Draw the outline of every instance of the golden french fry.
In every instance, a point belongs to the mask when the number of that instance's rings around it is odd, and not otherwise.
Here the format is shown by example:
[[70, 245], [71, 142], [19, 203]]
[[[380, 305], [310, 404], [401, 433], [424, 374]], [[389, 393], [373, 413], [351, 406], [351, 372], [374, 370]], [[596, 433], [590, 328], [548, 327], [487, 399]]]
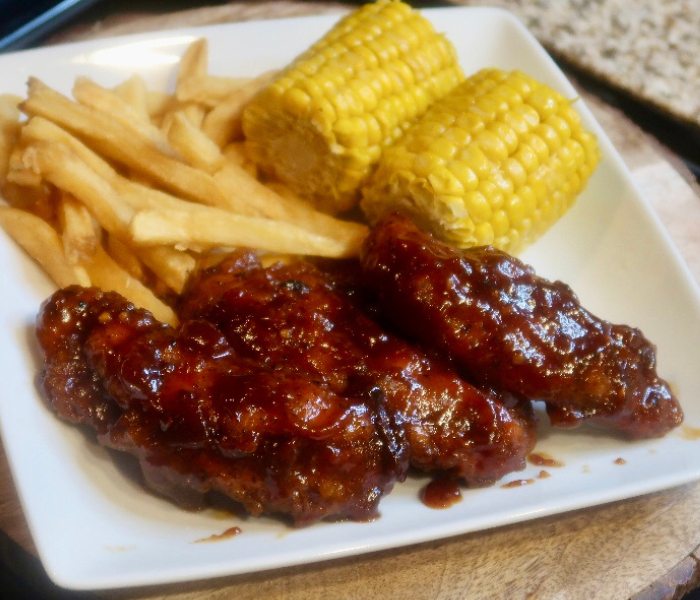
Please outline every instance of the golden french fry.
[[86, 77], [77, 77], [73, 89], [73, 95], [80, 104], [94, 109], [108, 116], [129, 130], [151, 143], [161, 153], [173, 157], [178, 157], [168, 143], [167, 139], [158, 127], [154, 126], [146, 116], [141, 114], [113, 91], [105, 88]]
[[4, 133], [8, 130], [11, 132], [16, 134], [19, 128], [19, 122], [20, 114], [19, 105], [23, 101], [22, 97], [14, 94], [0, 94], [0, 132]]
[[204, 119], [206, 115], [206, 109], [202, 105], [189, 103], [183, 106], [178, 112], [182, 112], [195, 127], [201, 128]]
[[114, 291], [122, 295], [136, 306], [148, 310], [160, 321], [176, 326], [178, 321], [173, 310], [154, 295], [152, 291], [126, 271], [99, 245], [91, 260], [83, 265], [93, 284], [105, 291]]
[[[105, 178], [109, 179], [117, 174], [111, 165], [72, 134], [50, 121], [41, 117], [32, 117], [21, 129], [20, 140], [25, 147], [37, 142], [59, 143], [68, 147], [74, 152], [92, 169]], [[18, 168], [23, 168], [21, 157], [23, 150], [18, 148], [19, 163]]]
[[359, 247], [353, 248], [336, 240], [312, 234], [298, 226], [288, 223], [244, 216], [211, 207], [198, 207], [189, 211], [157, 211], [147, 210], [135, 213], [130, 225], [130, 234], [133, 242], [140, 245], [176, 245], [187, 247], [193, 244], [200, 248], [229, 247], [250, 247], [277, 253], [296, 254], [330, 257], [349, 257], [357, 254]]
[[40, 117], [33, 117], [22, 129], [21, 136], [22, 142], [29, 146], [37, 142], [57, 143], [68, 147], [85, 163], [96, 173], [111, 184], [128, 204], [134, 209], [149, 208], [156, 210], [161, 208], [186, 209], [191, 203], [143, 185], [138, 182], [120, 175], [111, 165], [72, 134], [52, 122]]
[[154, 125], [159, 126], [164, 114], [177, 104], [177, 100], [174, 95], [164, 92], [152, 90], [148, 90], [146, 98], [146, 102], [148, 114], [151, 121]]
[[38, 142], [28, 146], [23, 155], [23, 161], [26, 166], [62, 190], [69, 193], [86, 206], [92, 215], [105, 230], [123, 239], [127, 238], [128, 225], [134, 213], [132, 208], [107, 181], [91, 168], [74, 152], [68, 146], [58, 143]]
[[10, 156], [15, 145], [20, 127], [20, 112], [18, 106], [22, 100], [19, 96], [8, 94], [2, 94], [0, 97], [0, 187], [5, 184], [10, 162]]
[[213, 108], [226, 98], [246, 85], [251, 82], [252, 78], [237, 78], [217, 76], [206, 74], [189, 77], [179, 82], [176, 93], [177, 99], [181, 102], [193, 102], [205, 106], [209, 108]]
[[118, 238], [112, 235], [107, 235], [107, 240], [106, 249], [111, 258], [115, 260], [121, 267], [133, 277], [143, 282], [145, 279], [145, 271], [144, 266], [138, 257], [129, 246]]
[[0, 207], [0, 224], [5, 230], [27, 253], [32, 259], [36, 261], [59, 287], [64, 287], [75, 284], [84, 285], [90, 285], [90, 281], [81, 276], [81, 271], [74, 269], [65, 255], [59, 234], [44, 220], [26, 211], [9, 207]]
[[168, 136], [171, 125], [175, 115], [179, 110], [177, 105], [169, 110], [163, 115], [159, 125], [159, 129], [164, 135]]
[[262, 268], [267, 268], [274, 265], [279, 263], [288, 264], [292, 263], [295, 259], [295, 257], [291, 255], [287, 254], [264, 254], [259, 257]]
[[276, 73], [271, 71], [252, 80], [239, 89], [235, 91], [209, 111], [202, 124], [202, 129], [220, 148], [230, 142], [243, 139], [242, 125], [241, 121], [243, 110], [248, 103], [262, 87], [268, 83]]
[[175, 313], [157, 297], [181, 293], [197, 262], [192, 252], [222, 252], [234, 247], [254, 247], [271, 254], [266, 260], [287, 260], [296, 254], [332, 257], [356, 256], [369, 230], [363, 225], [347, 222], [322, 214], [281, 186], [261, 184], [241, 140], [240, 120], [243, 109], [252, 96], [272, 77], [271, 72], [253, 80], [240, 80], [207, 74], [207, 42], [199, 39], [184, 53], [174, 94], [148, 91], [142, 78], [133, 77], [110, 90], [82, 77], [76, 80], [74, 90], [75, 102], [36, 80], [30, 79], [28, 97], [19, 108], [31, 118], [12, 136], [7, 157], [9, 183], [4, 184], [10, 194], [19, 197], [20, 188], [13, 180], [22, 183], [38, 200], [27, 207], [55, 226], [54, 235], [64, 235], [59, 254], [72, 268], [73, 277], [120, 292], [137, 305], [150, 309], [161, 319], [175, 324]]
[[314, 233], [329, 237], [339, 238], [358, 248], [368, 233], [367, 227], [356, 223], [342, 221], [321, 213], [289, 193], [286, 197], [282, 197], [269, 187], [262, 184], [243, 168], [226, 160], [220, 149], [181, 115], [175, 115], [169, 135], [169, 140], [187, 162], [193, 166], [213, 174], [214, 178], [227, 196], [242, 199], [237, 213], [248, 216], [260, 216], [294, 223]]
[[163, 134], [168, 136], [174, 117], [179, 114], [184, 115], [190, 123], [198, 129], [201, 128], [202, 123], [206, 113], [206, 109], [202, 105], [196, 104], [185, 104], [175, 103], [170, 108], [162, 117], [159, 127]]
[[8, 181], [3, 188], [0, 197], [6, 201], [9, 206], [33, 212], [33, 207], [37, 204], [46, 203], [49, 192], [44, 186], [38, 187], [32, 186], [28, 187]]
[[6, 176], [6, 184], [9, 182], [25, 188], [41, 188], [43, 181], [40, 175], [25, 167], [21, 161], [24, 153], [24, 149], [20, 147], [15, 147], [10, 157], [9, 165], [9, 169]]
[[100, 242], [101, 232], [94, 222], [92, 217], [86, 206], [76, 200], [69, 193], [61, 193], [58, 209], [59, 222], [61, 226], [61, 237], [66, 258], [71, 265], [76, 265], [90, 259]]
[[176, 90], [185, 82], [189, 79], [207, 75], [208, 57], [208, 41], [204, 38], [200, 38], [189, 45], [182, 57], [179, 66], [177, 78]]
[[74, 102], [32, 77], [29, 84], [29, 97], [21, 106], [22, 110], [31, 116], [41, 116], [72, 132], [100, 153], [152, 178], [164, 187], [195, 201], [210, 205], [236, 209], [235, 202], [225, 196], [210, 176], [170, 156], [164, 155], [150, 139], [126, 128], [111, 118], [92, 109]]
[[168, 140], [171, 145], [187, 163], [194, 167], [205, 171], [210, 174], [214, 173], [224, 165], [225, 159], [216, 144], [191, 123], [184, 113], [175, 113], [168, 132]]
[[114, 89], [114, 93], [135, 110], [138, 115], [143, 119], [150, 121], [151, 117], [149, 103], [148, 90], [143, 78], [138, 75], [132, 75], [131, 77], [118, 85]]
[[231, 162], [237, 166], [244, 167], [251, 162], [246, 149], [245, 142], [243, 141], [236, 141], [228, 144], [221, 149], [221, 151], [227, 161]]
[[[230, 143], [222, 148], [222, 153], [227, 161], [245, 170], [252, 178], [257, 179], [259, 174], [257, 166], [250, 158], [246, 150], [244, 141]], [[265, 184], [269, 186], [269, 182]]]
[[178, 294], [182, 292], [187, 281], [196, 264], [195, 258], [188, 253], [168, 246], [159, 246], [155, 247], [142, 247], [135, 250], [137, 255], [155, 274], [160, 279], [171, 289]]
[[[97, 174], [108, 182], [132, 208], [137, 209], [147, 208], [155, 210], [167, 209], [174, 210], [188, 210], [193, 204], [187, 201], [158, 190], [146, 186], [138, 182], [120, 175], [111, 165], [72, 134], [53, 123], [41, 117], [33, 117], [22, 129], [22, 141], [29, 146], [39, 142], [55, 143], [68, 147]], [[24, 168], [23, 163], [19, 166]]]
[[271, 188], [262, 184], [242, 168], [228, 162], [213, 177], [226, 193], [244, 199], [262, 216], [295, 224], [317, 235], [336, 239], [346, 244], [348, 248], [353, 248], [353, 255], [359, 248], [369, 231], [365, 225], [338, 219], [320, 212], [307, 203], [295, 197], [282, 197]]
[[269, 183], [266, 185], [284, 199], [286, 210], [295, 216], [288, 219], [293, 222], [304, 222], [310, 230], [360, 246], [369, 233], [369, 229], [365, 224], [349, 221], [340, 220], [317, 210], [308, 203], [301, 199], [284, 184]]

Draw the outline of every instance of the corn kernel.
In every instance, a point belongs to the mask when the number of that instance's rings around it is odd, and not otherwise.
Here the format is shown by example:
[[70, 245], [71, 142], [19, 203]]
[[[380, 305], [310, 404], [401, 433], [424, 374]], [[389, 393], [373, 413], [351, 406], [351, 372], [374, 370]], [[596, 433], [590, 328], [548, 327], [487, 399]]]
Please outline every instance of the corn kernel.
[[542, 123], [535, 128], [535, 134], [547, 144], [551, 154], [554, 154], [560, 147], [562, 142], [556, 130], [550, 125], [546, 123]]
[[523, 168], [527, 174], [534, 172], [539, 166], [540, 162], [537, 155], [531, 147], [524, 143], [519, 145], [519, 146], [513, 157]]
[[508, 231], [510, 226], [510, 222], [506, 213], [502, 208], [498, 210], [494, 211], [490, 221], [492, 226], [495, 238], [499, 238], [506, 235]]
[[456, 158], [462, 162], [468, 164], [479, 179], [486, 178], [493, 171], [494, 167], [493, 163], [488, 158], [478, 145], [474, 144], [470, 144], [457, 153]]
[[428, 174], [427, 178], [433, 191], [437, 194], [442, 195], [449, 195], [454, 196], [463, 194], [464, 190], [460, 181], [453, 175], [449, 169], [444, 166], [439, 168], [435, 168]]
[[466, 191], [475, 190], [479, 185], [479, 179], [473, 169], [463, 161], [459, 160], [452, 160], [447, 166], [453, 174], [462, 184], [463, 189]]
[[444, 138], [450, 141], [456, 148], [460, 148], [466, 145], [471, 139], [471, 135], [466, 129], [456, 126], [454, 126], [444, 132]]
[[551, 92], [538, 88], [532, 92], [527, 103], [535, 109], [543, 120], [555, 115], [559, 107], [557, 100]]
[[477, 191], [467, 192], [464, 197], [464, 203], [469, 215], [475, 223], [480, 223], [489, 219], [492, 213], [491, 207], [488, 201], [483, 194]]
[[292, 88], [284, 95], [285, 108], [292, 114], [300, 115], [307, 111], [311, 104], [311, 98], [308, 93], [298, 88]]
[[425, 151], [415, 157], [414, 170], [420, 173], [428, 173], [440, 169], [445, 163], [445, 159], [434, 154], [428, 151]]
[[360, 117], [353, 117], [340, 120], [335, 127], [337, 142], [348, 148], [362, 148], [368, 146], [368, 138], [365, 121]]
[[451, 160], [454, 156], [458, 148], [448, 139], [444, 137], [439, 137], [434, 139], [433, 139], [430, 145], [430, 151], [435, 154], [447, 160]]
[[513, 228], [519, 228], [525, 216], [525, 210], [524, 205], [519, 195], [517, 194], [510, 197], [506, 202], [505, 209]]
[[486, 130], [490, 131], [496, 135], [505, 145], [509, 155], [515, 152], [518, 146], [519, 140], [517, 133], [507, 124], [501, 121], [494, 121], [486, 125]]
[[567, 141], [571, 135], [571, 128], [567, 122], [563, 119], [555, 115], [551, 115], [553, 116], [548, 117], [544, 122], [555, 130], [557, 134], [563, 142]]
[[474, 142], [484, 153], [490, 160], [496, 163], [500, 163], [504, 161], [508, 158], [508, 151], [504, 142], [491, 131], [480, 131], [474, 137]]
[[573, 107], [570, 102], [560, 104], [558, 115], [559, 116], [566, 121], [573, 127], [578, 127], [581, 123], [580, 115]]
[[474, 231], [474, 236], [476, 239], [476, 245], [488, 245], [492, 244], [495, 237], [494, 232], [492, 225], [488, 221], [484, 221], [484, 222], [477, 224]]
[[368, 143], [373, 146], [381, 144], [383, 139], [382, 132], [381, 128], [377, 120], [373, 114], [365, 114], [363, 117], [365, 121], [365, 125], [367, 130]]
[[502, 189], [492, 181], [488, 180], [481, 180], [478, 185], [479, 191], [489, 200], [492, 210], [498, 210], [503, 207], [505, 200], [505, 195]]
[[527, 132], [522, 139], [522, 144], [525, 145], [532, 150], [535, 154], [539, 164], [544, 163], [548, 160], [550, 153], [549, 148], [542, 138], [534, 133]]

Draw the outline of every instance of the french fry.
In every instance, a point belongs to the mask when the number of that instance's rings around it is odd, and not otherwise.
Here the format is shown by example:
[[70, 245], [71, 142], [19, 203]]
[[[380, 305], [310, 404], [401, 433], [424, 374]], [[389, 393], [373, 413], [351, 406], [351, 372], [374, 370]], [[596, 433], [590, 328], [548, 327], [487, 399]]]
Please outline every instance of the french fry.
[[61, 228], [61, 237], [66, 258], [71, 265], [77, 265], [90, 259], [100, 242], [100, 232], [86, 206], [76, 200], [69, 193], [62, 193], [58, 209], [59, 221]]
[[213, 108], [225, 99], [251, 82], [252, 78], [235, 78], [218, 76], [203, 74], [183, 79], [177, 87], [176, 96], [179, 102], [193, 102], [207, 107], [208, 108]]
[[128, 245], [113, 235], [107, 235], [107, 240], [106, 249], [111, 258], [115, 260], [117, 264], [121, 267], [133, 277], [143, 282], [146, 276], [146, 272], [143, 264], [139, 258]]
[[220, 148], [230, 142], [243, 139], [242, 124], [242, 116], [243, 110], [248, 103], [262, 87], [268, 83], [276, 73], [276, 71], [270, 71], [259, 76], [232, 93], [208, 112], [202, 124], [202, 129]]
[[206, 109], [202, 105], [189, 103], [187, 104], [174, 103], [163, 116], [160, 125], [160, 129], [165, 136], [168, 136], [174, 117], [180, 114], [184, 115], [191, 124], [199, 130], [206, 114]]
[[105, 88], [86, 77], [77, 77], [73, 89], [73, 95], [80, 104], [94, 109], [106, 115], [115, 120], [125, 128], [131, 131], [151, 144], [165, 155], [177, 158], [176, 154], [169, 145], [165, 135], [145, 117], [121, 98], [113, 91]]
[[18, 106], [22, 100], [19, 96], [8, 94], [2, 94], [0, 97], [0, 187], [5, 184], [10, 162], [10, 157], [18, 135], [20, 127], [19, 121], [20, 117], [20, 112]]
[[38, 142], [55, 143], [68, 147], [91, 169], [110, 184], [133, 209], [147, 208], [155, 210], [167, 209], [174, 210], [188, 210], [193, 204], [161, 191], [145, 186], [131, 178], [127, 178], [119, 174], [111, 165], [72, 134], [53, 123], [41, 117], [33, 117], [22, 129], [21, 138], [23, 142], [29, 146]]
[[[22, 127], [20, 138], [22, 143], [25, 147], [37, 142], [59, 143], [68, 147], [74, 152], [87, 164], [102, 177], [109, 179], [118, 174], [111, 165], [72, 134], [50, 121], [41, 117], [33, 117]], [[22, 149], [18, 147], [18, 154], [21, 158]], [[20, 157], [18, 169], [23, 167]]]
[[150, 119], [153, 124], [159, 126], [164, 114], [178, 103], [174, 95], [164, 92], [153, 90], [148, 90], [146, 98], [147, 111]]
[[42, 116], [73, 133], [95, 150], [120, 163], [151, 177], [165, 187], [189, 199], [205, 204], [236, 209], [235, 202], [225, 196], [210, 176], [176, 159], [161, 153], [151, 140], [128, 129], [106, 115], [72, 101], [34, 78], [30, 78], [28, 99], [22, 103], [21, 109], [31, 116]]
[[358, 250], [334, 239], [318, 236], [293, 224], [243, 216], [211, 207], [199, 207], [188, 211], [159, 211], [145, 210], [135, 214], [130, 225], [131, 240], [138, 245], [178, 245], [184, 247], [195, 245], [199, 248], [230, 247], [253, 247], [276, 253], [289, 253], [328, 257], [346, 257], [356, 255]]
[[[181, 294], [202, 253], [210, 255], [228, 251], [233, 247], [260, 248], [266, 263], [289, 259], [296, 254], [330, 257], [355, 257], [369, 230], [365, 226], [324, 215], [280, 186], [264, 184], [257, 179], [257, 170], [244, 151], [240, 120], [245, 105], [275, 73], [266, 73], [255, 79], [219, 77], [207, 73], [208, 50], [206, 41], [200, 39], [188, 48], [181, 62], [174, 95], [147, 89], [144, 80], [136, 75], [109, 90], [86, 78], [77, 78], [73, 91], [76, 102], [30, 77], [27, 98], [0, 96], [0, 190], [13, 208], [1, 208], [0, 222], [60, 286], [77, 283], [116, 291], [165, 322], [177, 324], [177, 316], [160, 298]], [[22, 124], [19, 107], [30, 118]]]
[[149, 103], [149, 92], [143, 78], [138, 75], [132, 75], [131, 77], [118, 85], [114, 89], [114, 93], [135, 110], [138, 115], [142, 118], [149, 121], [151, 120], [151, 115]]
[[207, 74], [208, 56], [208, 41], [204, 38], [200, 38], [189, 45], [182, 57], [179, 66], [177, 77], [176, 90], [182, 86], [189, 79], [205, 76]]
[[187, 163], [194, 167], [205, 171], [211, 174], [223, 167], [225, 160], [218, 147], [211, 139], [201, 132], [183, 113], [175, 113], [168, 132], [168, 140], [171, 145]]
[[294, 223], [316, 234], [343, 239], [357, 250], [369, 231], [366, 226], [339, 220], [319, 212], [306, 203], [288, 193], [288, 197], [282, 197], [269, 187], [262, 184], [243, 168], [226, 160], [220, 149], [179, 114], [173, 122], [169, 136], [170, 142], [191, 165], [212, 174], [224, 192], [228, 195], [247, 201], [245, 207], [241, 206], [237, 212], [242, 215], [257, 216]]
[[280, 263], [287, 264], [291, 264], [295, 259], [294, 255], [284, 254], [280, 255], [272, 254], [266, 254], [259, 257], [260, 259], [260, 263], [263, 268], [267, 268], [276, 264]]
[[327, 235], [360, 246], [369, 233], [369, 229], [365, 224], [337, 219], [317, 210], [300, 198], [286, 186], [278, 183], [270, 182], [266, 186], [284, 199], [288, 211], [296, 215], [296, 219], [307, 223], [307, 227], [323, 235]]
[[26, 188], [37, 188], [41, 187], [43, 181], [40, 175], [25, 166], [23, 162], [24, 148], [16, 146], [12, 151], [10, 155], [8, 169], [5, 179], [5, 182], [13, 183]]
[[[358, 249], [357, 239], [366, 234], [366, 229], [358, 225], [338, 220], [318, 212], [305, 203], [282, 199], [275, 193], [253, 178], [241, 168], [227, 164], [213, 176], [207, 173], [158, 153], [150, 144], [153, 160], [145, 160], [140, 164], [133, 167], [137, 169], [146, 167], [143, 171], [157, 177], [157, 170], [149, 169], [159, 162], [168, 164], [173, 170], [172, 176], [176, 180], [187, 168], [201, 179], [207, 178], [207, 187], [216, 191], [216, 196], [226, 199], [219, 204], [244, 215], [253, 216], [257, 215], [292, 222], [325, 236], [339, 236]], [[25, 102], [25, 106], [40, 97], [49, 97], [52, 105], [49, 112], [58, 112], [52, 101], [68, 110], [76, 108], [85, 109], [38, 83], [38, 91]], [[200, 187], [198, 195], [204, 204], [212, 204], [209, 198], [202, 198], [203, 191]], [[101, 172], [107, 170], [103, 161], [98, 161], [92, 158], [91, 163], [102, 162], [98, 167]], [[138, 151], [131, 158], [132, 162], [137, 162]], [[138, 136], [134, 134], [125, 138], [132, 140]], [[109, 122], [115, 127], [119, 124]]]
[[88, 208], [90, 212], [106, 231], [123, 239], [127, 239], [128, 225], [134, 213], [132, 208], [105, 179], [92, 169], [75, 153], [67, 146], [58, 143], [38, 142], [25, 149], [23, 156], [24, 164], [60, 189], [71, 194]]
[[10, 207], [0, 207], [0, 224], [5, 230], [27, 253], [34, 260], [41, 266], [58, 287], [64, 287], [75, 284], [90, 286], [90, 281], [84, 276], [84, 272], [73, 268], [65, 255], [60, 237], [56, 231], [44, 220], [26, 211]]
[[6, 201], [9, 206], [33, 212], [33, 207], [39, 204], [43, 204], [48, 201], [49, 191], [45, 186], [36, 187], [32, 186], [28, 187], [8, 181], [3, 187], [0, 196]]
[[228, 144], [221, 149], [221, 151], [227, 161], [231, 162], [236, 165], [245, 168], [247, 164], [251, 163], [251, 161], [246, 150], [245, 143], [244, 141], [236, 141]]
[[148, 310], [160, 321], [176, 326], [178, 320], [173, 310], [154, 295], [151, 290], [121, 267], [100, 245], [93, 256], [91, 261], [84, 263], [84, 267], [88, 274], [93, 284], [105, 291], [114, 291], [122, 295], [136, 306]]
[[269, 187], [262, 184], [242, 168], [227, 161], [227, 164], [215, 174], [214, 178], [225, 192], [250, 201], [262, 216], [295, 224], [315, 234], [339, 240], [346, 244], [349, 252], [357, 254], [361, 245], [369, 230], [366, 225], [340, 220], [315, 210], [312, 206], [295, 197], [282, 197]]
[[198, 128], [201, 128], [204, 119], [206, 115], [206, 110], [203, 106], [198, 104], [191, 103], [183, 106], [178, 112], [182, 112], [187, 117], [190, 122]]
[[148, 247], [138, 248], [135, 250], [137, 255], [155, 274], [160, 279], [171, 289], [178, 294], [182, 292], [189, 277], [196, 265], [196, 261], [194, 257], [187, 253], [168, 246], [159, 246], [155, 247]]

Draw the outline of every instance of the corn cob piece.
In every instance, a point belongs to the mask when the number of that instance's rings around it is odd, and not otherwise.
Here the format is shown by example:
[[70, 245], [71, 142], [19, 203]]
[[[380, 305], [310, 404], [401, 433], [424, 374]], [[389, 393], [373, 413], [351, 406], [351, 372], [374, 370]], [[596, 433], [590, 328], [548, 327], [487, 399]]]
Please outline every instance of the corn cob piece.
[[362, 209], [372, 224], [388, 212], [397, 211], [410, 215], [421, 227], [432, 232], [443, 240], [461, 247], [490, 244], [514, 254], [539, 237], [569, 209], [599, 161], [600, 153], [595, 137], [583, 129], [572, 103], [560, 94], [519, 71], [507, 72], [496, 69], [485, 69], [470, 77], [449, 95], [433, 105], [394, 146], [385, 150], [382, 160], [363, 192]]
[[326, 35], [279, 74], [246, 108], [243, 117], [243, 128], [249, 153], [264, 173], [283, 182], [296, 193], [326, 212], [335, 213], [349, 209], [359, 201], [359, 188], [381, 156], [383, 148], [397, 139], [430, 104], [456, 87], [464, 78], [453, 46], [444, 36], [436, 33], [429, 21], [401, 1], [380, 0], [363, 6], [339, 21]]

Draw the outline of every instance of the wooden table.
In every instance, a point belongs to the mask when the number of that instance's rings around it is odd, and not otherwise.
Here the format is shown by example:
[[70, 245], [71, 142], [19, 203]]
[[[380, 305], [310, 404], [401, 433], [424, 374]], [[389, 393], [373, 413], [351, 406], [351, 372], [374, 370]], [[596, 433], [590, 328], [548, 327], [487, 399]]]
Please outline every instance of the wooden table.
[[[700, 484], [692, 484], [651, 495], [489, 531], [321, 564], [187, 584], [94, 594], [98, 597], [122, 599], [151, 599], [162, 598], [188, 600], [211, 598], [310, 600], [344, 599], [435, 598], [598, 600], [675, 600], [700, 583]], [[699, 282], [700, 275], [700, 199], [691, 177], [676, 159], [614, 109], [594, 97], [581, 92], [623, 156], [644, 193], [648, 196]], [[164, 16], [121, 15], [93, 27], [70, 31], [61, 40], [236, 20], [344, 10], [341, 5], [327, 3], [261, 2], [248, 4], [239, 3]], [[0, 557], [24, 577], [31, 577], [44, 594], [57, 593], [40, 568], [1, 447], [0, 450]]]

